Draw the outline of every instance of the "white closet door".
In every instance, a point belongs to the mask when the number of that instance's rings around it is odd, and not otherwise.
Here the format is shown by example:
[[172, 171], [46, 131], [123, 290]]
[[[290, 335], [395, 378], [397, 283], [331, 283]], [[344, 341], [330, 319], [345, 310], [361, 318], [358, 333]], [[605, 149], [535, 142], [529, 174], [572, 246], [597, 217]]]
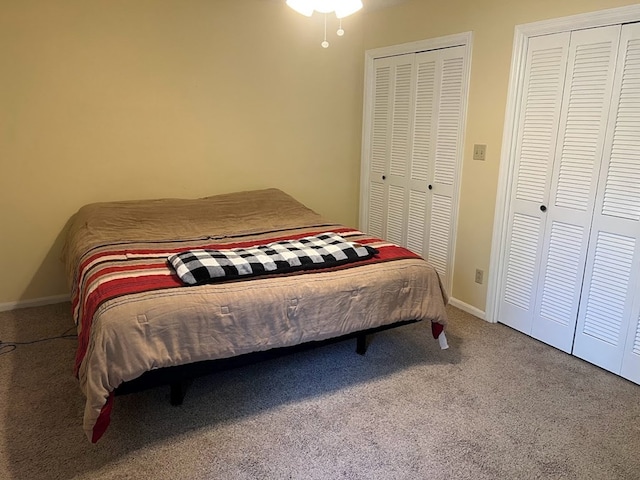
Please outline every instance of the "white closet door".
[[586, 360], [635, 381], [640, 381], [640, 336], [638, 332], [640, 313], [640, 191], [640, 24], [623, 25], [614, 84], [614, 90], [609, 121], [587, 262], [584, 287], [580, 305], [573, 353]]
[[450, 289], [453, 245], [454, 192], [457, 184], [457, 165], [459, 161], [463, 116], [465, 51], [463, 46], [417, 53], [415, 75], [416, 93], [414, 119], [414, 132], [409, 174], [409, 199], [407, 247], [422, 256], [437, 270], [444, 285]]
[[534, 309], [531, 336], [569, 353], [572, 349], [582, 282], [607, 124], [607, 117], [612, 93], [613, 77], [620, 33], [620, 25], [572, 32], [571, 36], [560, 118], [558, 139], [554, 157], [549, 202], [544, 213], [546, 217], [540, 266], [541, 271]]
[[505, 265], [500, 292], [499, 318], [501, 322], [527, 334], [531, 334], [540, 268], [543, 239], [547, 215], [540, 208], [548, 204], [552, 169], [558, 131], [570, 37], [569, 32], [531, 38], [528, 45], [517, 135], [518, 139], [516, 147], [514, 179], [508, 216], [509, 222], [507, 237]]
[[433, 145], [434, 157], [429, 166], [430, 173], [427, 188], [427, 199], [430, 194], [430, 205], [427, 223], [428, 227], [425, 239], [425, 244], [422, 254], [429, 263], [434, 266], [446, 288], [450, 291], [452, 278], [454, 241], [453, 237], [455, 212], [455, 193], [458, 184], [457, 173], [457, 166], [460, 161], [464, 118], [463, 113], [465, 58], [465, 47], [454, 47], [435, 51], [430, 53], [436, 57], [436, 83], [439, 87], [435, 105], [437, 109]]
[[369, 166], [369, 197], [367, 230], [371, 234], [400, 245], [406, 245], [406, 230], [409, 180], [408, 173], [410, 145], [412, 134], [412, 119], [414, 88], [412, 81], [414, 65], [413, 55], [376, 59], [375, 66], [373, 112], [371, 142], [371, 158]]
[[408, 222], [411, 227], [408, 232], [407, 239], [407, 247], [411, 250], [424, 256], [430, 213], [430, 208], [428, 184], [433, 175], [433, 165], [435, 154], [437, 115], [438, 105], [436, 101], [439, 95], [440, 85], [437, 81], [437, 54], [433, 52], [426, 52], [415, 55], [416, 66], [415, 73], [416, 95], [414, 115], [414, 135], [412, 141], [412, 148], [410, 169]]
[[370, 149], [368, 209], [366, 227], [369, 233], [406, 247], [423, 256], [438, 272], [445, 287], [450, 290], [455, 219], [455, 195], [462, 140], [466, 64], [465, 47], [452, 47], [412, 54], [376, 59], [374, 63], [374, 79]]
[[388, 203], [386, 239], [395, 244], [406, 246], [407, 238], [409, 191], [410, 146], [413, 133], [414, 90], [415, 86], [413, 79], [415, 66], [413, 56], [405, 56], [395, 57], [391, 60], [394, 65], [394, 72], [392, 86], [393, 95], [392, 108], [390, 159], [386, 184], [388, 189]]
[[386, 168], [389, 144], [387, 136], [390, 121], [391, 81], [391, 65], [385, 62], [375, 63], [374, 70], [374, 95], [372, 111], [371, 141], [369, 169], [368, 224], [368, 231], [373, 235], [382, 238], [386, 229], [385, 217], [386, 213], [387, 193], [383, 178], [386, 173]]

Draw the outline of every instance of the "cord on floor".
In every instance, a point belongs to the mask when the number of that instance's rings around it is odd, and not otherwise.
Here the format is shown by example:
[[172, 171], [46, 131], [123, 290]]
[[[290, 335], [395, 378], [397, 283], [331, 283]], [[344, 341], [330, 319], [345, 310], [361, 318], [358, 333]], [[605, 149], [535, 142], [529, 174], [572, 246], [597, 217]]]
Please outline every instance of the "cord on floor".
[[0, 355], [2, 355], [10, 353], [17, 349], [18, 346], [27, 345], [58, 339], [69, 338], [77, 338], [78, 335], [67, 333], [76, 327], [74, 326], [68, 329], [60, 335], [56, 336], [39, 339], [30, 341], [22, 342], [6, 341], [0, 340]]

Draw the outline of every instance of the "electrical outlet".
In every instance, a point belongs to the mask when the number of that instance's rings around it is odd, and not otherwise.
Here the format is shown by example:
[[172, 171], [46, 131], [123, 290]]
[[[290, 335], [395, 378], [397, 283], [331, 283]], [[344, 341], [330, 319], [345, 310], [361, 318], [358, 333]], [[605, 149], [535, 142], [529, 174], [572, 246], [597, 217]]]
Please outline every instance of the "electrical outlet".
[[476, 144], [474, 146], [473, 155], [473, 159], [476, 160], [484, 161], [486, 156], [486, 145]]
[[483, 278], [484, 274], [483, 270], [479, 269], [476, 269], [475, 272], [475, 282], [479, 284], [483, 284]]

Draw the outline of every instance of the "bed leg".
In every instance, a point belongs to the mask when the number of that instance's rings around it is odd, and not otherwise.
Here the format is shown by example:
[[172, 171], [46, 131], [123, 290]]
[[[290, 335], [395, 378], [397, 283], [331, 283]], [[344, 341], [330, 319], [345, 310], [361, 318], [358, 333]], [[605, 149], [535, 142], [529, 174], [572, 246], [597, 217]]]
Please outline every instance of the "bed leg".
[[186, 380], [177, 381], [170, 384], [170, 403], [174, 406], [178, 406], [182, 404], [185, 396], [188, 384]]
[[356, 353], [360, 355], [365, 355], [367, 348], [367, 339], [366, 335], [362, 334], [357, 336], [356, 339], [357, 344], [356, 345]]

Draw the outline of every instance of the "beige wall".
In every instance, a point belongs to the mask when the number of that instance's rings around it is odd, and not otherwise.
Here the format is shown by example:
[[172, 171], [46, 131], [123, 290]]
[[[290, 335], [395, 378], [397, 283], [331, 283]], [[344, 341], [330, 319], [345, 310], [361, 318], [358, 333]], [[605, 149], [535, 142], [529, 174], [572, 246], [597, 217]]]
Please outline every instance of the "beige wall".
[[307, 19], [274, 0], [0, 0], [0, 252], [0, 304], [67, 293], [59, 256], [66, 222], [81, 205], [92, 201], [180, 196], [195, 197], [238, 190], [275, 186], [285, 190], [319, 212], [346, 224], [357, 225], [362, 101], [363, 60], [361, 15], [345, 20], [346, 35], [338, 41], [333, 33], [331, 49], [321, 49], [322, 29], [319, 18]]
[[[0, 248], [3, 253], [0, 274], [0, 304], [67, 293], [59, 258], [66, 221], [81, 205], [93, 201], [174, 196], [189, 197], [271, 186], [282, 188], [319, 212], [352, 226], [357, 224], [362, 107], [364, 50], [467, 31], [474, 31], [471, 77], [453, 296], [483, 311], [487, 286], [473, 283], [475, 267], [488, 271], [499, 162], [514, 25], [630, 4], [622, 0], [414, 0], [396, 7], [345, 19], [346, 36], [339, 40], [332, 35], [330, 49], [319, 48], [322, 32], [320, 17], [304, 18], [275, 0], [0, 0]], [[473, 143], [488, 144], [486, 162], [470, 160]]]
[[[462, 178], [452, 296], [484, 312], [496, 196], [514, 30], [516, 25], [633, 4], [638, 1], [606, 0], [413, 0], [395, 8], [370, 14], [366, 19], [364, 33], [364, 48], [369, 49], [469, 31], [474, 32], [470, 86]], [[484, 162], [472, 160], [473, 144], [487, 144], [487, 156]], [[474, 281], [476, 267], [485, 270], [485, 283], [481, 286]]]

